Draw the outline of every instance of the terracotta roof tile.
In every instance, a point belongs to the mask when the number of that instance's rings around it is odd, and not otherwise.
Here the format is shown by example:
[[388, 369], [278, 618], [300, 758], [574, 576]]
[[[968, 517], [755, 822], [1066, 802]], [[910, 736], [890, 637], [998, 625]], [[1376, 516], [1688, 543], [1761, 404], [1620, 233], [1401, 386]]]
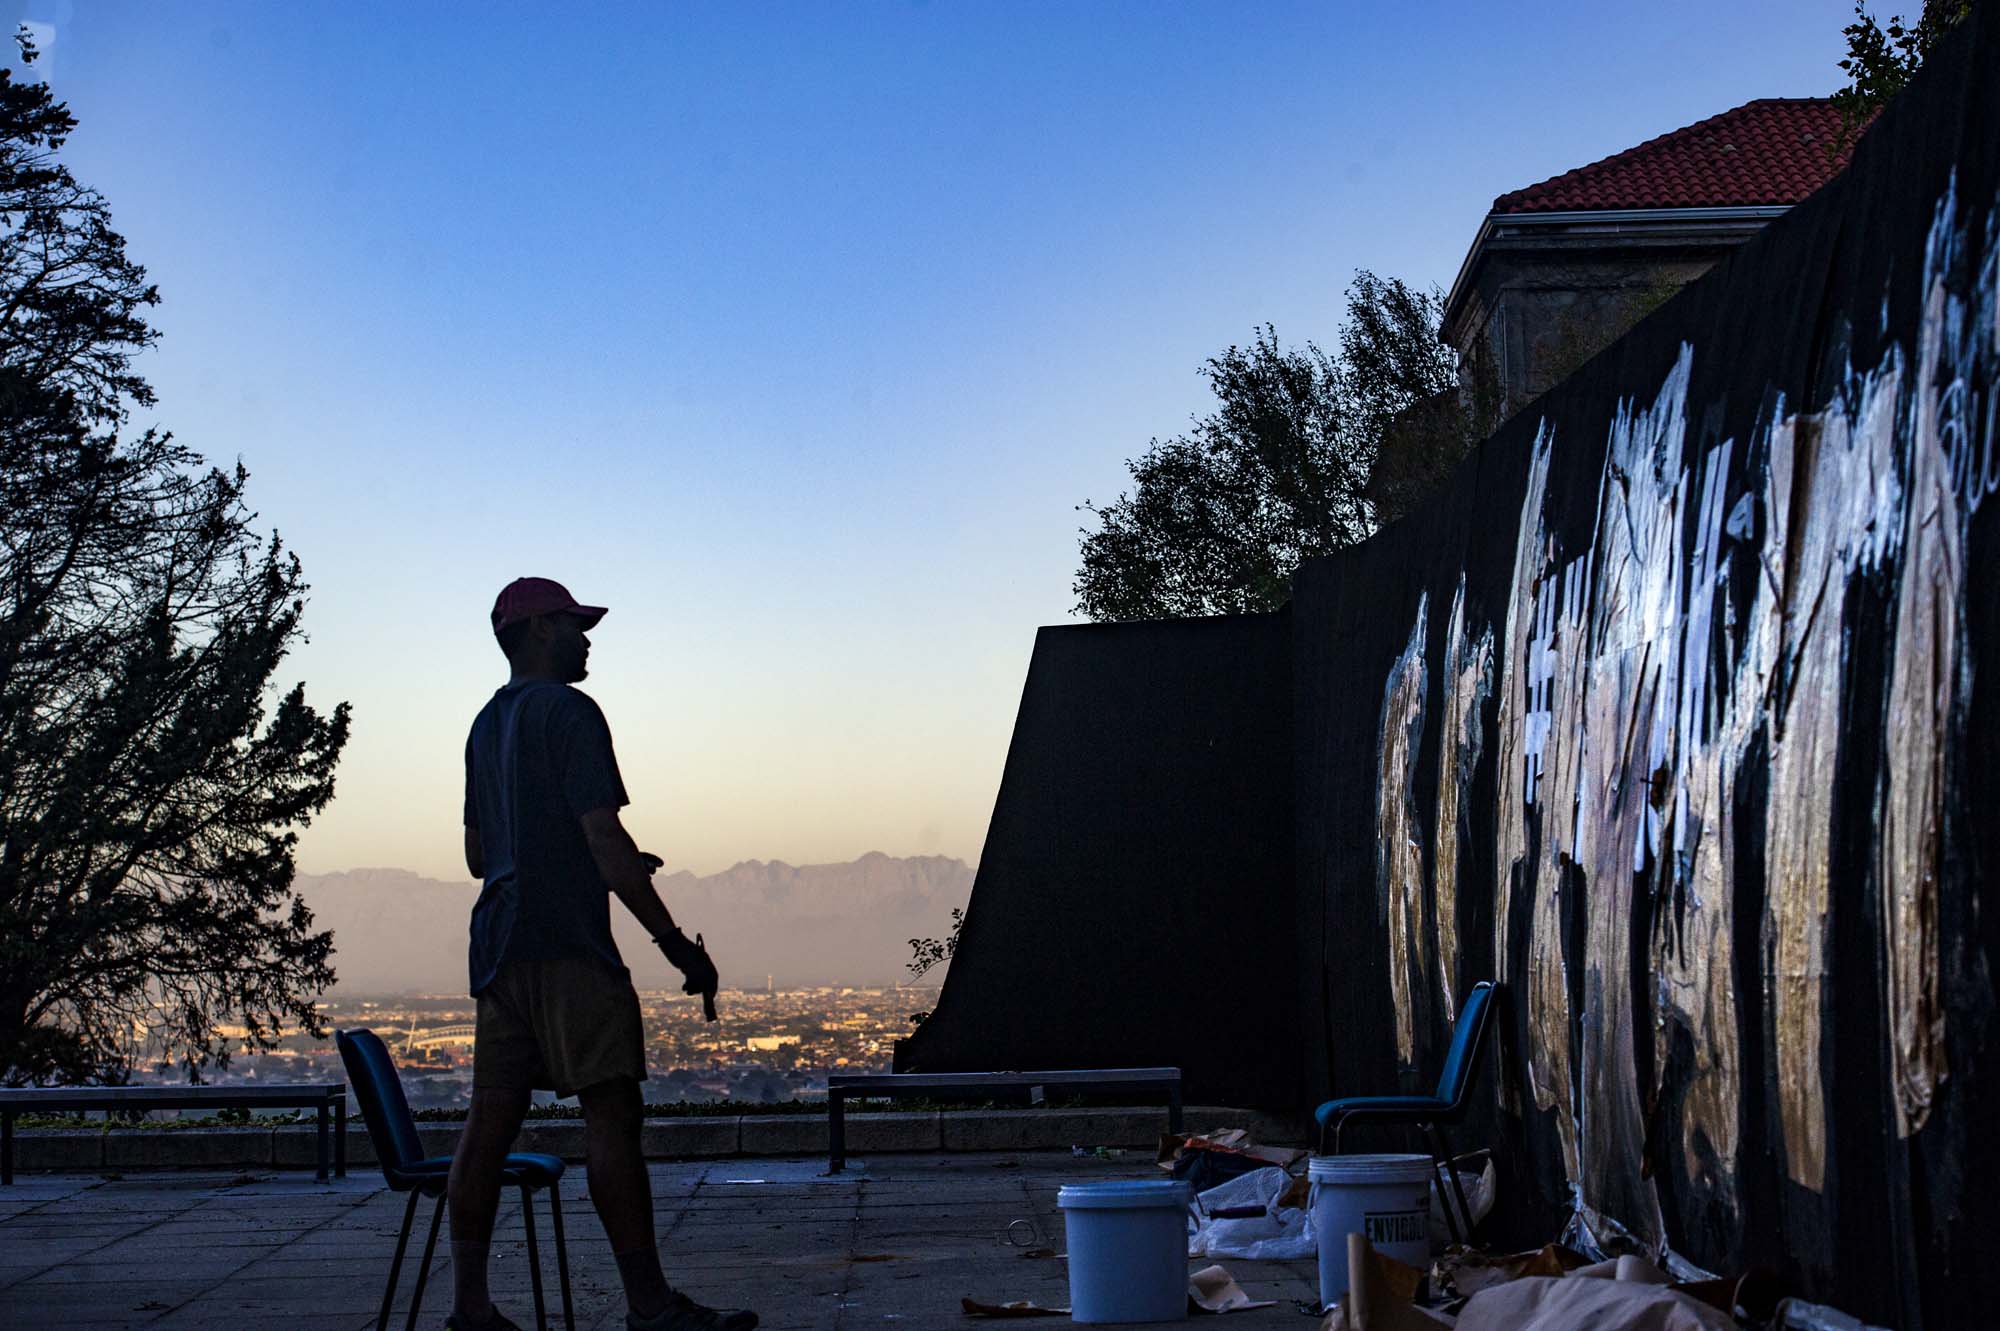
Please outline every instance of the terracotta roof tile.
[[1591, 210], [1789, 205], [1801, 202], [1845, 167], [1849, 152], [1828, 153], [1841, 128], [1841, 112], [1827, 99], [1759, 99], [1653, 139], [1625, 151], [1496, 198], [1492, 211], [1501, 214]]

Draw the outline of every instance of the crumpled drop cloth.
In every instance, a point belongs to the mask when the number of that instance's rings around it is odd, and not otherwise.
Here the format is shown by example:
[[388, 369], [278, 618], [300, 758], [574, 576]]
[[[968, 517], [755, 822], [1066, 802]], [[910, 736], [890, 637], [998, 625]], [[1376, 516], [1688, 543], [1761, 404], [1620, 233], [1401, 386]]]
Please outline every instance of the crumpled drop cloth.
[[1695, 1299], [1660, 1285], [1636, 1280], [1528, 1277], [1482, 1290], [1467, 1302], [1456, 1320], [1457, 1331], [1573, 1331], [1584, 1326], [1599, 1331], [1737, 1331], [1734, 1319]]

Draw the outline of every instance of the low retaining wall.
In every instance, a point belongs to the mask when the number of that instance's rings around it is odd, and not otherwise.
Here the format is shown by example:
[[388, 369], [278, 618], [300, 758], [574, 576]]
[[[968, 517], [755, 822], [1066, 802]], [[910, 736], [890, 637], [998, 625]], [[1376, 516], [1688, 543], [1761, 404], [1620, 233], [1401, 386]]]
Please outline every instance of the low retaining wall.
[[[848, 1112], [846, 1123], [849, 1154], [1062, 1150], [1075, 1145], [1152, 1150], [1166, 1124], [1164, 1110], [1105, 1108], [994, 1111]], [[150, 1130], [89, 1128], [19, 1131], [16, 1136], [16, 1171], [83, 1172], [197, 1168], [315, 1168], [317, 1130], [311, 1123]], [[829, 1125], [824, 1115], [658, 1118], [645, 1120], [642, 1133], [645, 1155], [652, 1159], [826, 1155]], [[1192, 1107], [1184, 1111], [1187, 1132], [1244, 1128], [1259, 1142], [1304, 1141], [1304, 1125], [1241, 1109]], [[584, 1124], [579, 1120], [542, 1120], [525, 1123], [514, 1149], [556, 1155], [573, 1162], [584, 1159]], [[419, 1123], [419, 1137], [427, 1155], [450, 1155], [460, 1134], [458, 1123]], [[378, 1163], [364, 1127], [350, 1123], [347, 1146], [350, 1171]]]

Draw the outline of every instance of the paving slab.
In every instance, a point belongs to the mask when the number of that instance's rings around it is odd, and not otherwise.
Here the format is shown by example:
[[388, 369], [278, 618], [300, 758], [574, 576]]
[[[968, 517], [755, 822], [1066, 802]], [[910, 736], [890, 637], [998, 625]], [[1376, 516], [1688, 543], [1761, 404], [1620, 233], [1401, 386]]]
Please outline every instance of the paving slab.
[[[650, 1167], [663, 1263], [671, 1280], [708, 1303], [755, 1307], [770, 1330], [850, 1331], [863, 1327], [964, 1329], [960, 1298], [1067, 1303], [1067, 1272], [1060, 1258], [1022, 1258], [1022, 1246], [1064, 1248], [1064, 1230], [1054, 1193], [1067, 1182], [1160, 1176], [1145, 1154], [1108, 1159], [1037, 1153], [885, 1153], [858, 1160], [843, 1175], [826, 1175], [824, 1156], [657, 1161]], [[272, 1325], [357, 1331], [373, 1324], [405, 1200], [362, 1171], [322, 1186], [296, 1171], [247, 1177], [231, 1170], [49, 1176], [36, 1180], [32, 1203], [12, 1197], [0, 1217], [0, 1327], [185, 1328]], [[614, 1264], [590, 1204], [585, 1170], [573, 1169], [561, 1183], [578, 1327], [619, 1331], [624, 1304]], [[1275, 1308], [1233, 1316], [1227, 1331], [1301, 1327], [1292, 1303], [1317, 1292], [1313, 1263], [1225, 1262], [1247, 1290], [1280, 1301]], [[490, 1280], [502, 1307], [521, 1325], [532, 1325], [530, 1278], [518, 1202], [504, 1200], [496, 1230]], [[452, 1288], [447, 1246], [441, 1239], [418, 1324], [442, 1326]], [[535, 1207], [547, 1301], [560, 1326], [560, 1293], [547, 1205]], [[397, 1301], [396, 1325], [406, 1311], [432, 1203], [423, 1202]]]

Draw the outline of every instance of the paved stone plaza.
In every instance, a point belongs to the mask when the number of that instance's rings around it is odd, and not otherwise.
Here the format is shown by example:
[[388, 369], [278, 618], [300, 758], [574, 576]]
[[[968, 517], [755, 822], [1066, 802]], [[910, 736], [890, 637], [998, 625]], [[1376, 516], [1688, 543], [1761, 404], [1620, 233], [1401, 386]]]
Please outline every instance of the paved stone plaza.
[[[1141, 1155], [1107, 1159], [1032, 1153], [872, 1156], [829, 1178], [824, 1157], [656, 1162], [651, 1166], [661, 1244], [670, 1279], [707, 1303], [757, 1308], [766, 1328], [973, 1327], [959, 1299], [1068, 1304], [1064, 1261], [1020, 1255], [1024, 1248], [1065, 1246], [1055, 1192], [1063, 1183], [1162, 1175]], [[11, 1328], [215, 1327], [360, 1328], [373, 1325], [406, 1199], [387, 1190], [374, 1170], [359, 1169], [327, 1186], [297, 1171], [25, 1174], [0, 1194], [0, 1326]], [[613, 1264], [589, 1200], [582, 1165], [572, 1165], [562, 1184], [578, 1328], [620, 1328], [624, 1311]], [[1224, 1262], [1252, 1297], [1278, 1299], [1274, 1308], [1232, 1315], [1230, 1324], [1311, 1327], [1293, 1305], [1317, 1294], [1312, 1263]], [[533, 1306], [518, 1200], [504, 1201], [491, 1271], [497, 1300], [518, 1323], [533, 1326]], [[450, 1306], [448, 1229], [441, 1238], [419, 1325], [440, 1328]], [[552, 1325], [562, 1326], [546, 1197], [535, 1207]], [[402, 1327], [432, 1202], [422, 1202], [392, 1326]]]

